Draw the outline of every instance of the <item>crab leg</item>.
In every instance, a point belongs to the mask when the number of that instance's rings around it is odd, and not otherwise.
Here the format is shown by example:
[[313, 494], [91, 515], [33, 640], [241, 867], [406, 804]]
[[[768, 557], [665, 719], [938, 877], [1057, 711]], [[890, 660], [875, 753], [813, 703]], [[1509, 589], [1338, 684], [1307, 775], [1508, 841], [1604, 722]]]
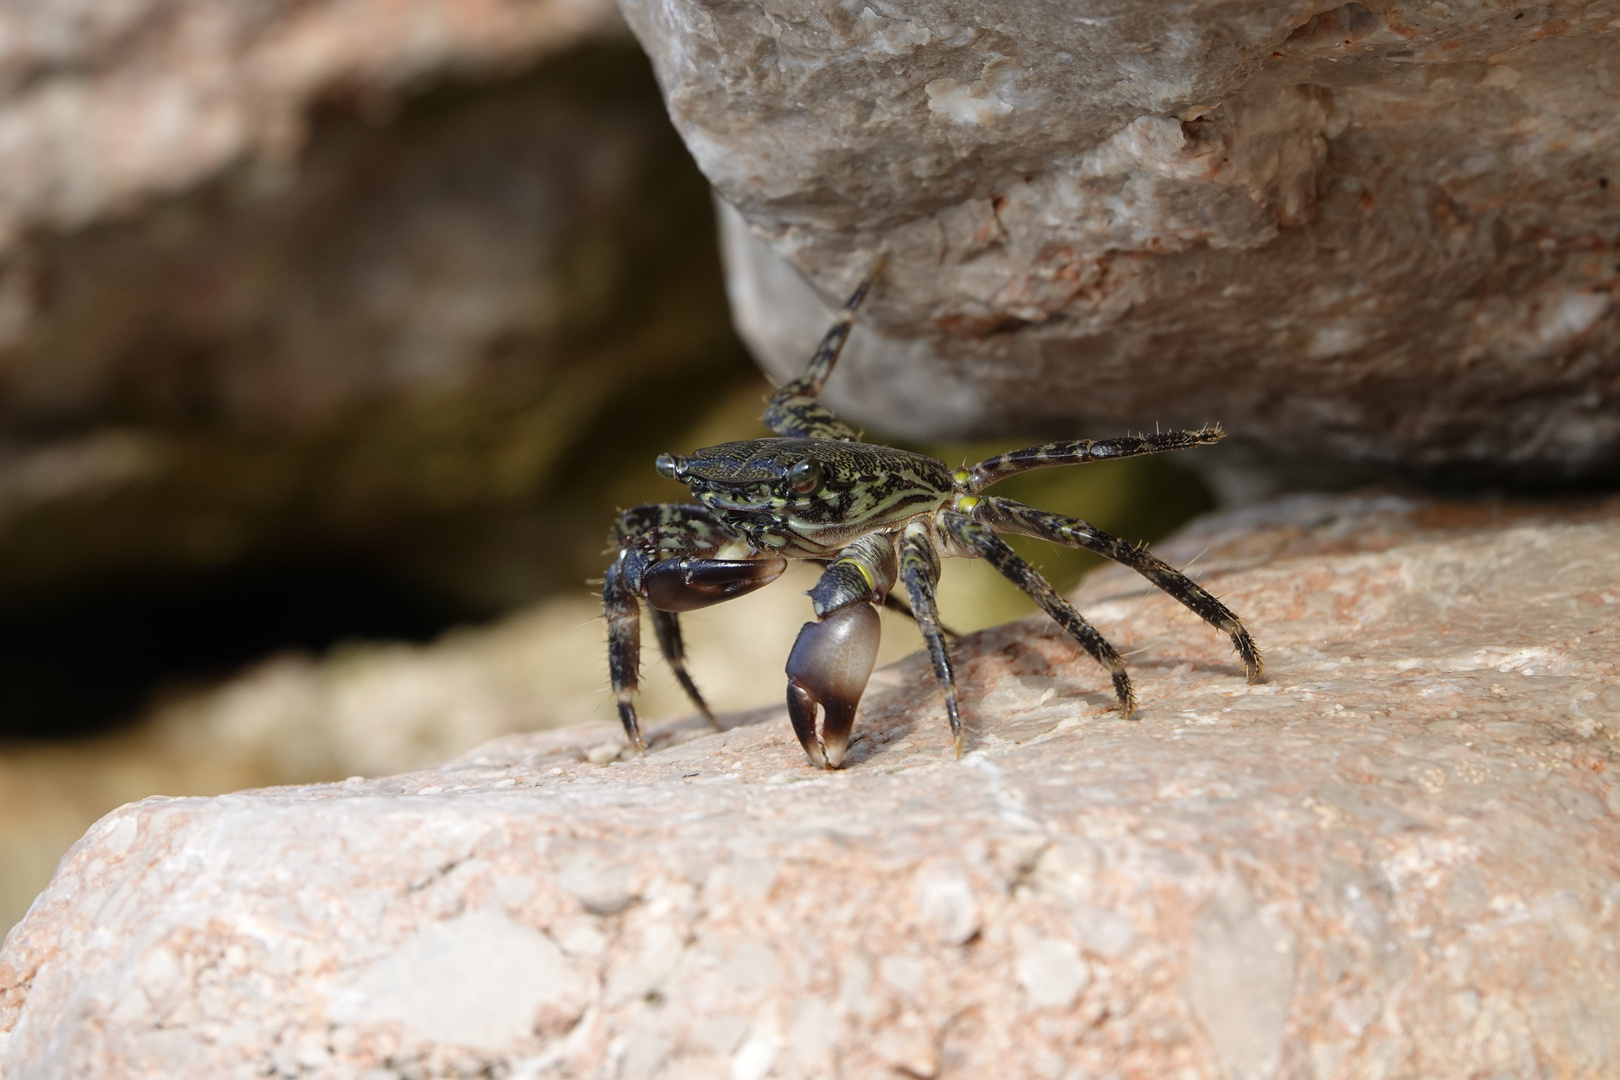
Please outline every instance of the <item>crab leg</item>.
[[683, 690], [711, 727], [718, 731], [722, 729], [685, 667], [685, 651], [678, 614], [653, 608], [652, 613], [653, 625], [663, 659], [671, 669]]
[[1209, 625], [1227, 634], [1245, 667], [1249, 684], [1262, 680], [1263, 660], [1257, 646], [1236, 615], [1206, 590], [1142, 546], [1127, 543], [1080, 520], [1033, 508], [1009, 499], [988, 496], [981, 501], [980, 512], [992, 526], [1002, 531], [1030, 536], [1071, 547], [1092, 551], [1137, 571], [1152, 584], [1187, 607]]
[[806, 437], [843, 441], [857, 441], [857, 433], [838, 419], [816, 400], [839, 357], [853, 325], [855, 314], [883, 265], [880, 259], [869, 271], [846, 302], [838, 317], [824, 335], [802, 376], [782, 385], [772, 397], [762, 417], [763, 423], [779, 436]]
[[942, 627], [938, 618], [935, 591], [940, 572], [939, 556], [924, 527], [910, 526], [903, 536], [900, 554], [900, 573], [911, 601], [911, 611], [925, 640], [936, 678], [943, 694], [957, 756], [961, 757], [963, 750], [963, 736], [954, 676]]
[[654, 627], [663, 656], [691, 700], [712, 726], [719, 726], [685, 667], [685, 652], [676, 613], [710, 606], [755, 590], [777, 579], [787, 566], [781, 558], [719, 559], [705, 556], [735, 542], [700, 505], [654, 504], [623, 511], [614, 531], [622, 549], [607, 570], [603, 586], [603, 607], [608, 626], [609, 669], [620, 718], [630, 744], [645, 751], [633, 700], [639, 688], [640, 650], [640, 604], [645, 600], [653, 610]]
[[974, 494], [1007, 477], [1038, 469], [1148, 455], [1216, 443], [1225, 437], [1224, 431], [1218, 425], [1199, 429], [1158, 432], [1152, 435], [1125, 436], [1102, 440], [1079, 440], [1048, 443], [1012, 451], [991, 457], [969, 468], [958, 470], [953, 477], [960, 490]]
[[[1034, 600], [1099, 663], [1110, 670], [1113, 685], [1122, 715], [1129, 717], [1135, 710], [1134, 694], [1122, 659], [1109, 642], [1032, 567], [1022, 559], [987, 526], [957, 511], [944, 509], [936, 516], [940, 526], [949, 538], [983, 558]], [[963, 499], [964, 509], [977, 502], [972, 499]]]

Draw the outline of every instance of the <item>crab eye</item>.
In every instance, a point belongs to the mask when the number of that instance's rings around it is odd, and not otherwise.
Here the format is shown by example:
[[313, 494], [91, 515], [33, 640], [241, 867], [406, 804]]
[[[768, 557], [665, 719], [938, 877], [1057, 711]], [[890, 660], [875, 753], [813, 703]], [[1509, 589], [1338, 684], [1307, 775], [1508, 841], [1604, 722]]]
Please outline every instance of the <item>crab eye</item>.
[[813, 459], [805, 459], [791, 466], [787, 472], [787, 480], [793, 491], [799, 494], [807, 494], [821, 486], [824, 476], [821, 464]]

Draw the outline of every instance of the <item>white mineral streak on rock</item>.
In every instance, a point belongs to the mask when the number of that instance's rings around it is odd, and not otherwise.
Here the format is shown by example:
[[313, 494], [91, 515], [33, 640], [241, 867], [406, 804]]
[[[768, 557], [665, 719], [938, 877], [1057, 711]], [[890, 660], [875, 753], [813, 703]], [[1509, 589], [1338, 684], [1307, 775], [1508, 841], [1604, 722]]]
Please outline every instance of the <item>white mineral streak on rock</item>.
[[[1524, 10], [1415, 1], [1322, 8], [1276, 0], [1200, 5], [959, 2], [841, 8], [789, 0], [765, 8], [689, 0], [620, 0], [629, 22], [655, 61], [675, 122], [734, 214], [724, 218], [738, 327], [776, 377], [795, 375], [827, 309], [881, 251], [891, 257], [849, 359], [827, 391], [832, 406], [885, 431], [934, 436], [1136, 422], [1195, 423], [1217, 417], [1235, 432], [1278, 446], [1405, 465], [1512, 466], [1534, 471], [1592, 471], [1620, 457], [1620, 425], [1610, 386], [1620, 372], [1620, 124], [1620, 18], [1612, 1], [1566, 0]], [[776, 279], [794, 273], [815, 282], [790, 298]]]
[[1032, 1007], [1068, 1009], [1090, 981], [1090, 974], [1073, 942], [1054, 938], [1037, 938], [1025, 942], [1017, 952], [1016, 973]]
[[1295, 944], [1288, 927], [1260, 912], [1242, 879], [1232, 874], [1222, 879], [1194, 923], [1188, 962], [1188, 1000], [1208, 1034], [1227, 1075], [1237, 1080], [1267, 1080], [1276, 1074], [1282, 1048], [1282, 1037], [1292, 1002]]
[[924, 656], [891, 667], [867, 694], [846, 770], [828, 775], [808, 768], [781, 712], [715, 735], [696, 718], [658, 730], [649, 756], [592, 765], [601, 728], [507, 737], [437, 769], [392, 778], [127, 805], [88, 832], [0, 952], [0, 1074], [7, 1080], [124, 1076], [418, 1076], [795, 1078], [1129, 1076], [1341, 1080], [1369, 1076], [1604, 1077], [1620, 1057], [1620, 699], [1620, 501], [1532, 506], [1419, 502], [1388, 498], [1303, 498], [1209, 521], [1159, 550], [1174, 563], [1199, 555], [1198, 575], [1251, 623], [1267, 651], [1269, 682], [1247, 686], [1224, 640], [1127, 571], [1101, 573], [1080, 591], [1080, 604], [1129, 658], [1143, 709], [1137, 721], [1117, 718], [1105, 677], [1040, 618], [967, 636], [954, 645], [969, 733], [965, 760], [955, 760]]
[[352, 1024], [394, 1020], [431, 1042], [498, 1050], [530, 1037], [542, 1008], [560, 1006], [564, 1030], [583, 1013], [584, 981], [573, 975], [559, 947], [545, 935], [500, 913], [485, 909], [424, 926], [399, 947], [360, 972], [350, 986], [336, 990], [331, 1010], [334, 1021]]

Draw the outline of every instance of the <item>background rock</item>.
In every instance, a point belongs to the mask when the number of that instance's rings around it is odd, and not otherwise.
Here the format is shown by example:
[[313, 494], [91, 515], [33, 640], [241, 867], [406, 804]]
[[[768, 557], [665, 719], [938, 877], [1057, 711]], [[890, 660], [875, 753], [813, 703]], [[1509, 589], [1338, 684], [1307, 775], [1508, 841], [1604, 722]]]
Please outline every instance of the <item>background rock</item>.
[[1246, 687], [1223, 641], [1131, 574], [1108, 571], [1081, 590], [1082, 607], [1129, 654], [1144, 708], [1137, 722], [1114, 717], [1103, 677], [1040, 619], [971, 635], [959, 644], [971, 752], [952, 761], [925, 659], [916, 657], [877, 673], [844, 772], [811, 771], [777, 708], [717, 736], [689, 722], [665, 728], [650, 756], [614, 761], [623, 740], [611, 725], [507, 738], [439, 769], [383, 780], [131, 805], [92, 829], [0, 953], [0, 1064], [8, 1078], [161, 1072], [166, 1075], [629, 1076], [1021, 1075], [1356, 1076], [1598, 1075], [1620, 1050], [1616, 905], [1620, 898], [1620, 705], [1611, 637], [1620, 630], [1620, 503], [1538, 506], [1312, 497], [1223, 518], [1168, 545], [1259, 630], [1271, 681]]
[[61, 593], [131, 576], [179, 576], [278, 560], [349, 561], [485, 615], [584, 576], [576, 554], [587, 531], [593, 556], [621, 455], [647, 460], [747, 372], [718, 293], [708, 189], [670, 129], [652, 80], [611, 5], [592, 0], [475, 4], [354, 0], [218, 5], [140, 1], [128, 4], [0, 5], [0, 289], [0, 601], [48, 603]]
[[703, 170], [741, 217], [726, 218], [739, 325], [778, 376], [795, 369], [818, 302], [797, 278], [807, 274], [824, 301], [844, 291], [881, 250], [891, 256], [870, 311], [881, 336], [860, 341], [828, 396], [837, 407], [889, 432], [928, 436], [1215, 420], [1273, 450], [1476, 478], [1602, 476], [1620, 457], [1620, 308], [1613, 299], [1620, 277], [1620, 9], [1606, 0], [1525, 7], [1404, 3], [1322, 5], [1268, 0], [1210, 6], [947, 3], [829, 7], [789, 0], [757, 7], [692, 0], [622, 0], [631, 25], [654, 59], [673, 117]]

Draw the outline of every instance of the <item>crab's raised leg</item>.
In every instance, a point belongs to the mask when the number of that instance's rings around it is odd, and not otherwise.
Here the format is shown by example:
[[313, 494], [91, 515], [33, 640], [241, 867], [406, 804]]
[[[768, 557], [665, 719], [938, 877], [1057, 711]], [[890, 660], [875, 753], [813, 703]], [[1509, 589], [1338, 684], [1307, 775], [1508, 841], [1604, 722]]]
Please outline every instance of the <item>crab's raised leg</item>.
[[983, 558], [1034, 600], [1099, 663], [1109, 669], [1121, 713], [1128, 718], [1135, 710], [1134, 694], [1123, 661], [1111, 644], [1031, 566], [1022, 559], [988, 527], [953, 509], [939, 512], [937, 520], [949, 539]]
[[1263, 661], [1257, 646], [1236, 615], [1206, 590], [1142, 546], [1127, 543], [1080, 520], [1040, 510], [1005, 498], [984, 497], [976, 508], [982, 519], [1000, 531], [1030, 536], [1063, 545], [1088, 550], [1131, 568], [1200, 617], [1211, 626], [1227, 634], [1245, 667], [1248, 683], [1261, 681]]
[[874, 665], [882, 631], [877, 608], [896, 580], [897, 558], [892, 541], [881, 535], [869, 535], [854, 542], [829, 564], [810, 594], [817, 621], [803, 625], [785, 667], [788, 676], [787, 703], [793, 728], [812, 764], [835, 770], [841, 763], [848, 746], [857, 707]]
[[712, 725], [713, 716], [684, 667], [685, 654], [676, 613], [705, 607], [751, 592], [775, 580], [787, 567], [781, 558], [720, 559], [712, 556], [736, 540], [724, 531], [703, 506], [676, 504], [653, 504], [624, 510], [615, 526], [615, 537], [622, 549], [608, 568], [603, 587], [604, 614], [608, 623], [609, 669], [621, 721], [631, 745], [645, 750], [633, 699], [639, 687], [640, 651], [640, 604], [645, 600], [654, 610], [655, 629], [662, 653], [690, 698]]
[[1218, 442], [1226, 435], [1217, 424], [1195, 430], [1162, 431], [1151, 435], [1125, 436], [1102, 440], [1079, 440], [1049, 443], [1012, 451], [991, 457], [969, 468], [959, 470], [953, 477], [961, 490], [974, 494], [1005, 478], [1037, 469], [1148, 455]]
[[963, 753], [963, 737], [954, 676], [942, 627], [939, 623], [935, 593], [940, 571], [939, 556], [924, 527], [910, 526], [903, 535], [900, 553], [900, 573], [911, 601], [911, 610], [926, 643], [936, 678], [943, 694], [957, 756]]
[[786, 437], [803, 437], [856, 442], [857, 433], [839, 420], [816, 400], [839, 357], [853, 325], [855, 312], [861, 304], [882, 266], [881, 259], [862, 280], [845, 304], [838, 317], [822, 338], [803, 375], [779, 387], [771, 399], [762, 417], [764, 424], [778, 435]]

